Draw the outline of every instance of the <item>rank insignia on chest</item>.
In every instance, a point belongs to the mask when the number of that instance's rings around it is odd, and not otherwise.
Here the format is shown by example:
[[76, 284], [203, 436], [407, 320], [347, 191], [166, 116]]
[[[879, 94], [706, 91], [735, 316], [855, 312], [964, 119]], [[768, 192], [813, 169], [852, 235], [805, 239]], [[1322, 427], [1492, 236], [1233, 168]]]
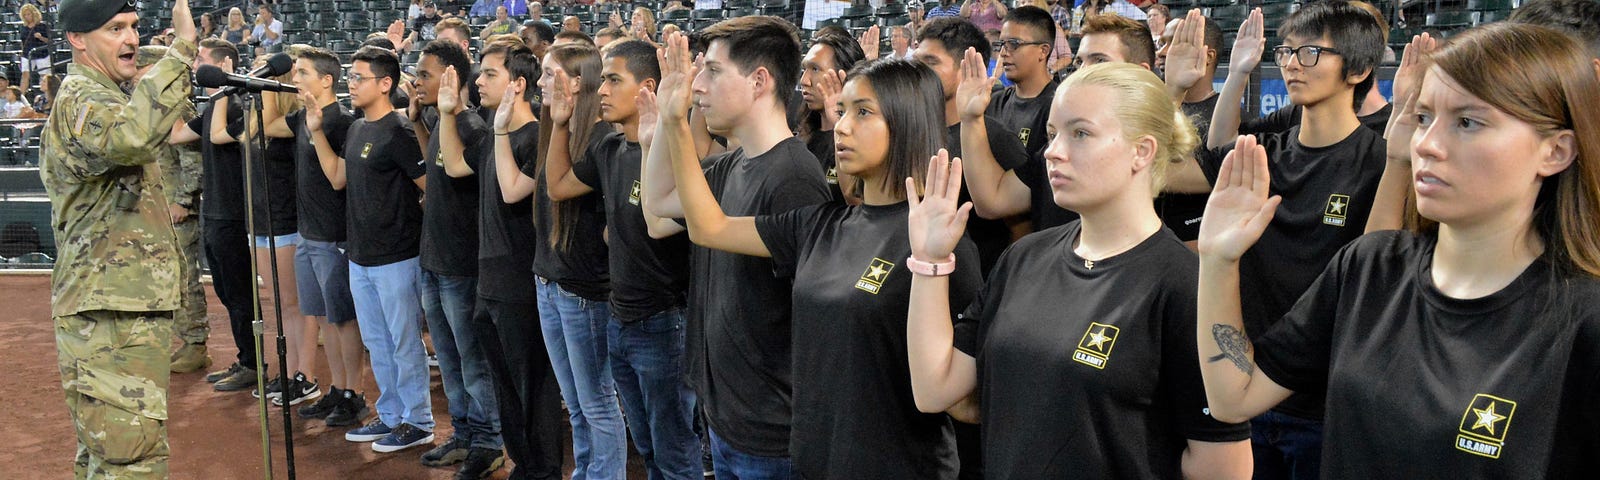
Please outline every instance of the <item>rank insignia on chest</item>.
[[880, 290], [890, 273], [895, 267], [894, 263], [878, 258], [873, 258], [867, 269], [856, 283], [854, 288], [876, 295]]
[[641, 203], [641, 184], [639, 180], [635, 180], [630, 190], [629, 197], [629, 203], [635, 206], [639, 206]]
[[1120, 332], [1119, 328], [1114, 326], [1092, 322], [1081, 339], [1073, 355], [1073, 360], [1098, 369], [1104, 369]]
[[1455, 447], [1464, 452], [1489, 458], [1498, 459], [1504, 446], [1507, 432], [1511, 425], [1512, 418], [1517, 406], [1517, 402], [1485, 394], [1476, 394], [1464, 413], [1455, 440]]
[[1331, 194], [1325, 208], [1323, 223], [1328, 225], [1339, 226], [1341, 227], [1346, 225], [1347, 217], [1350, 206], [1350, 196], [1339, 194]]
[[363, 159], [367, 159], [369, 155], [372, 148], [372, 143], [366, 143], [361, 151], [360, 157]]

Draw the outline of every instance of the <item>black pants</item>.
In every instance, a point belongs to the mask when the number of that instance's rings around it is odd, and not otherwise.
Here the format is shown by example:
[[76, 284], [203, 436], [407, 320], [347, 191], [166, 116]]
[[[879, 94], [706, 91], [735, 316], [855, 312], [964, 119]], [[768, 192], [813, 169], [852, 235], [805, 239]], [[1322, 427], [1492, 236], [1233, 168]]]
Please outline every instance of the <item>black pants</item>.
[[228, 313], [230, 328], [238, 354], [237, 361], [242, 365], [254, 368], [257, 342], [252, 328], [253, 313], [252, 302], [256, 301], [252, 291], [251, 266], [252, 258], [246, 226], [244, 221], [202, 218], [204, 254], [213, 279], [213, 287], [218, 298]]
[[472, 325], [481, 345], [485, 350], [500, 409], [501, 432], [507, 454], [516, 465], [513, 478], [544, 479], [562, 477], [563, 429], [569, 422], [561, 408], [560, 391], [544, 345], [535, 303], [505, 302], [479, 297]]

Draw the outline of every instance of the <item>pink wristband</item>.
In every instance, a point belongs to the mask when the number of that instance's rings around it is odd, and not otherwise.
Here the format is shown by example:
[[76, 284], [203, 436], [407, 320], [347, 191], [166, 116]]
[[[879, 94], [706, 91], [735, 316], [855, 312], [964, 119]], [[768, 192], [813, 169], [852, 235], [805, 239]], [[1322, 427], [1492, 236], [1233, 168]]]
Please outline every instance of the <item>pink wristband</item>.
[[914, 274], [933, 277], [950, 275], [955, 269], [957, 259], [952, 252], [944, 262], [933, 263], [921, 261], [915, 258], [915, 256], [909, 256], [906, 261], [906, 267]]

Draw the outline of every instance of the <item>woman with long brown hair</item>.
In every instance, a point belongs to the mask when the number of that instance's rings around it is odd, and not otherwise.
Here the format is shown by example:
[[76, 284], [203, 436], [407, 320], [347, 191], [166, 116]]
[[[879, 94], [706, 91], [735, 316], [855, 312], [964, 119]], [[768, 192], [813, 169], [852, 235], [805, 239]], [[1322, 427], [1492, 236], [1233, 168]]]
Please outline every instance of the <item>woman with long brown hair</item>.
[[1274, 214], [1278, 197], [1270, 197], [1267, 158], [1251, 137], [1243, 137], [1223, 165], [1200, 232], [1199, 357], [1212, 415], [1223, 420], [1249, 420], [1299, 391], [1326, 397], [1322, 476], [1331, 478], [1564, 478], [1591, 475], [1597, 466], [1600, 423], [1593, 406], [1600, 392], [1600, 222], [1600, 109], [1600, 83], [1581, 44], [1555, 30], [1502, 22], [1456, 35], [1425, 60], [1415, 99], [1391, 134], [1410, 139], [1413, 201], [1408, 230], [1371, 233], [1346, 246], [1287, 315], [1266, 332], [1241, 332], [1239, 257], [1252, 246]]

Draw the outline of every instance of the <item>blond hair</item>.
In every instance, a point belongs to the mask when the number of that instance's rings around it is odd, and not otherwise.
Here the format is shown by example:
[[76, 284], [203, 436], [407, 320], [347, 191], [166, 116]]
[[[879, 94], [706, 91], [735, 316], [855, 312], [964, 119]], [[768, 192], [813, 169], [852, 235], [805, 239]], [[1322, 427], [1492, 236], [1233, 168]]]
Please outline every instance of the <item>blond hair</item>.
[[[29, 3], [22, 6], [19, 11], [19, 15], [24, 22], [30, 26], [39, 22], [42, 21], [42, 15], [39, 9], [33, 3]], [[31, 15], [33, 21], [30, 25], [28, 21]]]
[[1121, 125], [1123, 138], [1131, 142], [1147, 136], [1155, 140], [1156, 148], [1150, 170], [1152, 194], [1160, 192], [1165, 184], [1168, 170], [1171, 165], [1187, 161], [1199, 141], [1197, 132], [1192, 122], [1171, 100], [1161, 79], [1147, 69], [1130, 63], [1110, 62], [1085, 67], [1067, 78], [1057, 89], [1056, 101], [1064, 99], [1067, 91], [1076, 87], [1097, 86], [1111, 90], [1109, 97], [1116, 103], [1109, 108]]

